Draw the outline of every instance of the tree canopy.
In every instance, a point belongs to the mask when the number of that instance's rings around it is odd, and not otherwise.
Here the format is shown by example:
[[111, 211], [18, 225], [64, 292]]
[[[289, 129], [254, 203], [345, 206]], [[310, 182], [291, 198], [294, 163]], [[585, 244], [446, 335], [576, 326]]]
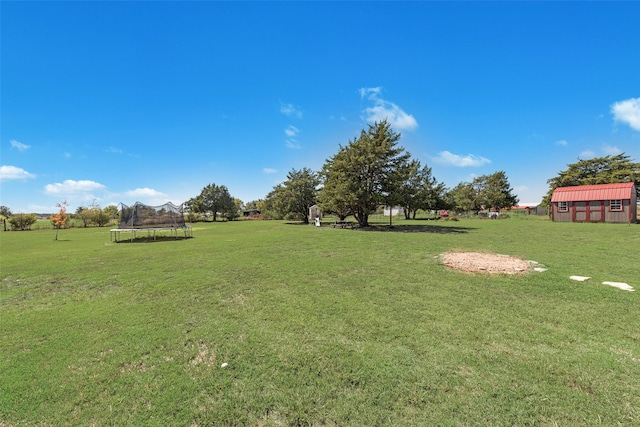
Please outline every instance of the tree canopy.
[[575, 163], [569, 164], [566, 170], [559, 172], [557, 176], [548, 180], [549, 190], [543, 200], [543, 204], [547, 206], [550, 205], [551, 197], [554, 190], [560, 187], [628, 182], [635, 182], [639, 198], [640, 196], [640, 163], [634, 163], [627, 154], [622, 153], [617, 155], [611, 155], [590, 159], [580, 160]]
[[293, 169], [287, 174], [287, 178], [284, 182], [277, 185], [272, 190], [267, 196], [261, 207], [264, 212], [268, 217], [283, 218], [287, 217], [300, 220], [305, 224], [309, 224], [309, 208], [317, 203], [318, 199], [318, 187], [320, 183], [320, 179], [317, 173], [308, 168], [304, 168], [300, 170]]
[[432, 170], [427, 166], [422, 167], [419, 160], [414, 159], [407, 163], [405, 170], [401, 174], [403, 178], [397, 190], [397, 203], [403, 207], [405, 219], [415, 218], [418, 210], [435, 210], [443, 208], [445, 199], [446, 187], [444, 183], [438, 183], [436, 179], [432, 175]]
[[483, 208], [488, 209], [492, 208], [499, 210], [512, 207], [518, 203], [518, 199], [513, 192], [505, 172], [499, 171], [489, 175], [485, 175], [477, 177], [470, 183], [459, 183], [449, 194], [450, 203], [457, 209], [465, 212], [470, 211], [478, 211]]
[[222, 185], [221, 186], [211, 183], [203, 188], [199, 196], [189, 199], [185, 204], [191, 213], [192, 212], [212, 215], [215, 222], [219, 213], [225, 217], [230, 219], [234, 219], [238, 216], [237, 207], [226, 186]]
[[369, 215], [375, 211], [379, 205], [394, 201], [402, 181], [403, 173], [411, 155], [397, 145], [401, 135], [393, 131], [387, 119], [372, 125], [366, 130], [362, 130], [360, 136], [349, 142], [348, 146], [341, 146], [338, 152], [324, 164], [322, 174], [325, 183], [320, 195], [321, 205], [329, 211], [353, 214], [361, 227], [368, 226]]

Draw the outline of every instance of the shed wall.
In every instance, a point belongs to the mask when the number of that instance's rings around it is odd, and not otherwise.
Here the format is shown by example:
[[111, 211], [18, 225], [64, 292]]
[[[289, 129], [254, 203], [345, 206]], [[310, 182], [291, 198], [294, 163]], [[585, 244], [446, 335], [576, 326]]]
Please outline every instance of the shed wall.
[[622, 211], [612, 211], [610, 207], [610, 201], [568, 202], [568, 211], [564, 212], [559, 211], [557, 202], [552, 204], [553, 214], [553, 221], [560, 222], [597, 222], [620, 223], [635, 223], [637, 220], [637, 204], [630, 199], [622, 199]]

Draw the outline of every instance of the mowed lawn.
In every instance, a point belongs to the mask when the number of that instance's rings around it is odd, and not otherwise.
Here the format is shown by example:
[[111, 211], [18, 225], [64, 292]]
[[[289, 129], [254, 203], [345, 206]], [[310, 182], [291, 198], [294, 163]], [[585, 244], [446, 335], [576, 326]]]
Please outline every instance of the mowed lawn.
[[[424, 425], [536, 425], [549, 426], [640, 425], [640, 225], [564, 224], [537, 219], [463, 220], [457, 222], [395, 221], [393, 230], [382, 224], [374, 231], [321, 228], [275, 221], [194, 224], [194, 239], [114, 244], [105, 228], [61, 230], [56, 242], [54, 230], [0, 233], [0, 426], [39, 425], [165, 425], [199, 426], [222, 425], [286, 426], [302, 425], [373, 426]], [[451, 250], [490, 252], [541, 262], [549, 271], [519, 276], [467, 274], [445, 268], [437, 256]], [[638, 291], [629, 292], [601, 284], [605, 281], [626, 282]], [[587, 282], [571, 281], [570, 275], [590, 276]]]

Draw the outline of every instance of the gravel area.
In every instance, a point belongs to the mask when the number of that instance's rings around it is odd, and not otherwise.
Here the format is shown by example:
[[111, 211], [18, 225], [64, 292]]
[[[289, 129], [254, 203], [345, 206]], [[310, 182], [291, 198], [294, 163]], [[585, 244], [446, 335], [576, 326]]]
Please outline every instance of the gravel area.
[[442, 260], [445, 266], [467, 272], [499, 273], [508, 274], [522, 274], [527, 273], [533, 270], [531, 262], [514, 257], [505, 255], [474, 252], [451, 252], [442, 255]]

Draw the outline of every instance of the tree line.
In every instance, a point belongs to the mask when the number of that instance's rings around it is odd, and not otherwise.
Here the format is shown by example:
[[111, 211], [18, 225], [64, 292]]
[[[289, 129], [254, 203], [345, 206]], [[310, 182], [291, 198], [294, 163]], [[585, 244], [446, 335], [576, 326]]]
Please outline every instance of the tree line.
[[[478, 212], [483, 209], [493, 209], [497, 211], [515, 206], [518, 202], [504, 170], [477, 177], [470, 182], [463, 182], [450, 189], [432, 175], [432, 169], [411, 156], [399, 143], [402, 134], [394, 132], [387, 120], [370, 125], [327, 160], [319, 171], [303, 168], [299, 170], [293, 169], [288, 173], [285, 181], [277, 185], [262, 199], [245, 203], [231, 195], [226, 186], [212, 183], [204, 187], [199, 194], [185, 202], [188, 221], [225, 219], [232, 220], [238, 218], [243, 210], [258, 210], [265, 219], [291, 219], [309, 223], [309, 208], [317, 204], [323, 212], [335, 215], [342, 220], [352, 215], [361, 227], [369, 226], [369, 218], [381, 205], [402, 207], [406, 219], [415, 219], [418, 211], [454, 210], [458, 212]], [[640, 163], [634, 162], [623, 153], [585, 160], [580, 160], [547, 181], [550, 189], [540, 204], [549, 206], [552, 193], [557, 187], [624, 182], [634, 182], [640, 199]], [[79, 207], [74, 216], [86, 227], [90, 225], [103, 226], [119, 216], [116, 206], [108, 206], [103, 209], [94, 203], [87, 207]], [[33, 214], [13, 214], [6, 206], [0, 206], [0, 216], [6, 230], [7, 221], [15, 231], [27, 229], [39, 219]]]
[[370, 125], [346, 145], [340, 146], [338, 152], [327, 160], [320, 171], [314, 171], [306, 167], [299, 170], [293, 169], [288, 173], [285, 181], [275, 186], [265, 198], [245, 204], [241, 201], [232, 197], [226, 187], [210, 184], [203, 188], [200, 194], [185, 203], [191, 220], [203, 215], [216, 221], [219, 215], [230, 220], [238, 217], [242, 209], [257, 209], [265, 219], [293, 219], [309, 224], [309, 208], [317, 204], [323, 212], [335, 215], [342, 220], [352, 215], [361, 227], [369, 226], [369, 217], [382, 205], [402, 207], [406, 219], [415, 218], [419, 210], [459, 209], [465, 211], [487, 208], [503, 209], [515, 205], [518, 201], [503, 171], [475, 178], [472, 183], [461, 183], [451, 191], [433, 176], [431, 168], [411, 156], [399, 143], [402, 134], [393, 131], [387, 120]]

